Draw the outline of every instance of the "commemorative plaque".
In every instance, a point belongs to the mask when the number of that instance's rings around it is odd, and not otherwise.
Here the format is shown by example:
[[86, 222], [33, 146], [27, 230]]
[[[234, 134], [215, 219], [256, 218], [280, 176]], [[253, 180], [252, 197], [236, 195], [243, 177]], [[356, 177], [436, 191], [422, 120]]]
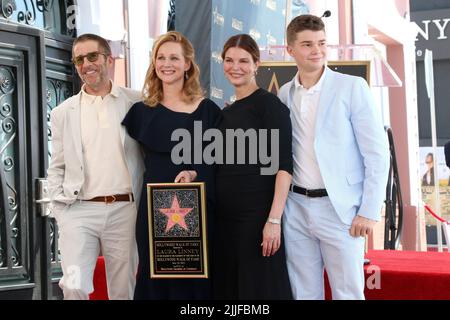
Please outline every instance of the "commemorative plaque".
[[147, 184], [149, 233], [150, 257], [150, 278], [208, 278], [208, 266], [206, 220], [206, 203], [204, 182], [197, 183], [169, 183]]

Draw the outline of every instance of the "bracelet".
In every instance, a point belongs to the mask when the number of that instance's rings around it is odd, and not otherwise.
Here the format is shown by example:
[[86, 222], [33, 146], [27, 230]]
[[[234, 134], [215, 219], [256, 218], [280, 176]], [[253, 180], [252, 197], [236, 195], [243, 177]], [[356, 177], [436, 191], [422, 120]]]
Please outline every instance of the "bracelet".
[[271, 218], [269, 217], [267, 220], [267, 222], [274, 224], [276, 224], [280, 225], [281, 223], [281, 219]]

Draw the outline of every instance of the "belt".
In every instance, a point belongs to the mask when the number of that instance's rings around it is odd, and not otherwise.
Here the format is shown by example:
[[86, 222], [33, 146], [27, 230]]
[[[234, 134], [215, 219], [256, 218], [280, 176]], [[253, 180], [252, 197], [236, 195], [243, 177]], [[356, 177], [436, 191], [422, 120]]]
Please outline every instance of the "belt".
[[118, 201], [123, 201], [132, 202], [134, 201], [134, 197], [133, 194], [129, 193], [131, 194], [109, 195], [111, 196], [98, 196], [91, 199], [83, 200], [84, 201], [92, 201], [97, 202], [112, 203]]
[[318, 197], [323, 197], [328, 196], [327, 190], [325, 189], [307, 189], [297, 186], [291, 184], [290, 189], [290, 191], [304, 195], [305, 195], [308, 197], [313, 197], [311, 198]]

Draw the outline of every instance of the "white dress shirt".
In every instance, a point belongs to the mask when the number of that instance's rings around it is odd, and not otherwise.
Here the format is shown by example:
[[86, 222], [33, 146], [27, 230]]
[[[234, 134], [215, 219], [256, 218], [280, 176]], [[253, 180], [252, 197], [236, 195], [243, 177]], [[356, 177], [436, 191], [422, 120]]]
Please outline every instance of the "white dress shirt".
[[316, 157], [314, 148], [316, 121], [317, 109], [318, 109], [321, 90], [324, 77], [327, 67], [318, 81], [313, 87], [307, 89], [300, 84], [298, 73], [295, 78], [295, 90], [293, 96], [293, 104], [291, 108], [291, 116], [293, 131], [293, 154], [294, 170], [292, 184], [303, 187], [307, 189], [321, 189], [325, 188]]

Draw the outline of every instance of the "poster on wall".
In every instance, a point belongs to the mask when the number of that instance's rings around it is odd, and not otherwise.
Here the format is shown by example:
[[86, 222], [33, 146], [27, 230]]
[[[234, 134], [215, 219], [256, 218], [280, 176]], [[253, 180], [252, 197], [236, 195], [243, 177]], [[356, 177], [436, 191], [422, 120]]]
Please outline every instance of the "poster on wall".
[[[422, 200], [432, 208], [436, 208], [435, 201], [435, 176], [438, 179], [439, 193], [441, 205], [441, 216], [448, 221], [450, 218], [450, 169], [446, 166], [444, 152], [444, 147], [437, 147], [435, 155], [432, 147], [420, 147], [419, 150], [420, 164], [419, 168], [420, 176], [420, 181], [422, 193]], [[436, 225], [436, 220], [432, 217], [426, 214], [426, 223], [430, 225]], [[435, 170], [433, 161], [435, 157], [437, 167]]]
[[[258, 73], [256, 79], [259, 86], [275, 94], [277, 94], [280, 87], [291, 80], [297, 72], [297, 67], [295, 62], [262, 62], [258, 69]], [[367, 81], [370, 87], [370, 61], [362, 60], [355, 60], [353, 61], [328, 61], [327, 66], [334, 71], [362, 77]]]

